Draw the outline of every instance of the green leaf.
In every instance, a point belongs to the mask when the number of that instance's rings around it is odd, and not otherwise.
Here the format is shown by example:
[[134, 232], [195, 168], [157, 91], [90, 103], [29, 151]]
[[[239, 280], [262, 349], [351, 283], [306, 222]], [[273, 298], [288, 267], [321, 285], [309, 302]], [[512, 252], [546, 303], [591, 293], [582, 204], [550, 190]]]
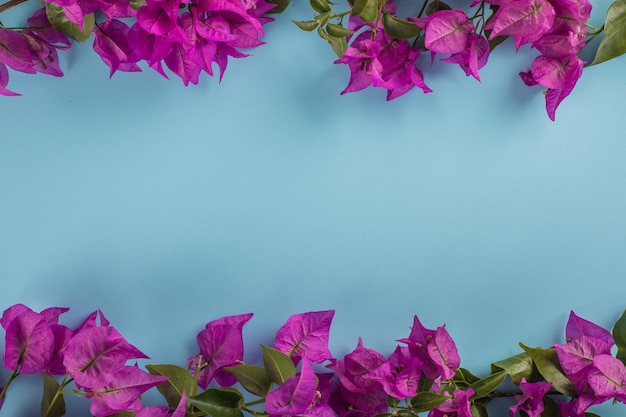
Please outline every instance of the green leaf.
[[345, 37], [339, 38], [334, 37], [325, 32], [321, 26], [318, 29], [319, 36], [328, 41], [333, 50], [338, 57], [341, 57], [347, 48], [348, 46], [347, 42]]
[[406, 39], [411, 38], [416, 36], [420, 33], [421, 29], [415, 24], [407, 20], [401, 19], [396, 17], [392, 15], [388, 12], [384, 12], [382, 21], [385, 31], [391, 36], [395, 38], [402, 39]]
[[296, 369], [290, 357], [274, 348], [268, 347], [262, 344], [261, 344], [263, 360], [265, 369], [270, 380], [275, 383], [280, 384], [284, 383], [288, 379], [296, 374]]
[[398, 409], [395, 415], [398, 417], [419, 417], [419, 415], [411, 410], [405, 409], [400, 409], [399, 411]]
[[317, 12], [320, 13], [325, 13], [331, 11], [331, 9], [327, 0], [310, 0], [310, 4], [313, 9]]
[[514, 383], [518, 385], [521, 381], [522, 378], [531, 379], [534, 373], [533, 365], [533, 361], [531, 357], [528, 353], [524, 352], [517, 355], [495, 362], [491, 364], [491, 372], [495, 373], [502, 370], [506, 371]]
[[331, 36], [337, 38], [344, 38], [347, 36], [354, 34], [354, 31], [352, 31], [346, 28], [341, 25], [329, 23], [326, 26], [326, 32]]
[[45, 5], [47, 18], [52, 26], [63, 33], [79, 42], [87, 41], [91, 37], [92, 31], [95, 26], [95, 18], [93, 13], [84, 16], [83, 23], [83, 29], [81, 30], [78, 25], [68, 20], [61, 7], [54, 3], [46, 3]]
[[626, 51], [626, 0], [617, 0], [609, 6], [606, 17], [604, 27], [604, 36], [599, 46], [594, 59], [591, 65], [597, 64], [612, 59], [625, 53]]
[[487, 408], [485, 405], [478, 403], [472, 403], [470, 408], [470, 412], [472, 416], [473, 417], [489, 417], [488, 413]]
[[369, 0], [355, 0], [353, 4], [351, 9], [350, 10], [350, 14], [354, 16], [359, 14], [363, 11], [367, 4], [368, 4]]
[[312, 31], [316, 29], [319, 25], [319, 21], [296, 21], [292, 20], [293, 23], [297, 25], [300, 29], [307, 31]]
[[162, 365], [146, 365], [146, 369], [153, 375], [169, 377], [169, 381], [166, 382], [157, 386], [158, 391], [162, 394], [171, 408], [176, 408], [180, 402], [184, 390], [189, 396], [195, 395], [197, 388], [194, 377], [186, 370], [176, 365], [164, 364]]
[[480, 378], [474, 375], [468, 370], [464, 368], [457, 368], [459, 369], [455, 370], [455, 375], [453, 379], [456, 383], [462, 383], [467, 386], [471, 384], [480, 380]]
[[563, 372], [560, 366], [556, 352], [554, 348], [531, 348], [520, 343], [520, 345], [531, 357], [540, 374], [548, 381], [552, 383], [553, 388], [565, 395], [572, 396], [576, 395], [573, 386], [573, 385]]
[[66, 405], [62, 394], [57, 394], [60, 389], [60, 385], [56, 379], [47, 373], [43, 373], [43, 378], [44, 382], [43, 393], [41, 404], [41, 413], [42, 417], [60, 417], [66, 414]]
[[616, 357], [626, 364], [626, 312], [625, 310], [615, 324], [612, 330], [612, 334], [618, 350], [617, 351]]
[[443, 10], [451, 10], [451, 7], [447, 4], [442, 1], [435, 0], [435, 1], [430, 2], [427, 6], [425, 10], [426, 15], [428, 16], [438, 11]]
[[136, 415], [136, 413], [128, 411], [121, 411], [114, 414], [107, 416], [110, 417], [135, 417]]
[[270, 10], [266, 13], [273, 14], [278, 14], [284, 12], [284, 11], [288, 6], [290, 4], [290, 0], [267, 0], [268, 3], [277, 5], [272, 9]]
[[265, 369], [258, 366], [245, 364], [242, 364], [225, 368], [225, 370], [233, 374], [244, 389], [253, 394], [259, 397], [264, 397], [269, 391], [271, 387], [271, 381]]
[[146, 0], [130, 0], [129, 3], [130, 7], [134, 9], [135, 10], [137, 10], [145, 5], [146, 5]]
[[450, 396], [438, 394], [430, 392], [419, 392], [416, 396], [411, 399], [411, 403], [413, 411], [418, 413], [428, 411], [444, 402], [446, 399], [450, 398]]
[[240, 408], [243, 403], [243, 396], [237, 390], [230, 388], [211, 388], [195, 396], [187, 397], [187, 402], [201, 411], [207, 413], [213, 417], [243, 417], [243, 413]]
[[548, 396], [544, 396], [543, 401], [544, 406], [544, 410], [541, 414], [541, 417], [561, 417], [561, 413], [556, 401], [552, 398]]
[[363, 8], [358, 14], [361, 19], [366, 23], [373, 22], [377, 18], [378, 14], [378, 7], [377, 0], [368, 0]]
[[315, 20], [319, 23], [320, 27], [325, 25], [329, 22], [331, 14], [331, 12], [330, 11], [315, 16]]
[[471, 399], [475, 399], [483, 397], [494, 391], [505, 379], [507, 375], [507, 372], [503, 370], [492, 374], [471, 384], [470, 387], [474, 390], [474, 394], [472, 395]]
[[588, 412], [586, 412], [584, 413], [586, 417], [601, 417], [601, 416], [594, 413]]

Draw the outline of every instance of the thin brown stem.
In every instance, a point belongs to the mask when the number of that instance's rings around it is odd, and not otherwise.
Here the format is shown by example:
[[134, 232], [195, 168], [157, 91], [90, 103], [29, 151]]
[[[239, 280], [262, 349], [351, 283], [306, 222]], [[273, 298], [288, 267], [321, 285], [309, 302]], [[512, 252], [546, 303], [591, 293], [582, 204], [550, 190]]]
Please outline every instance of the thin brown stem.
[[28, 0], [10, 0], [0, 5], [0, 13], [1, 13], [7, 10], [24, 2]]

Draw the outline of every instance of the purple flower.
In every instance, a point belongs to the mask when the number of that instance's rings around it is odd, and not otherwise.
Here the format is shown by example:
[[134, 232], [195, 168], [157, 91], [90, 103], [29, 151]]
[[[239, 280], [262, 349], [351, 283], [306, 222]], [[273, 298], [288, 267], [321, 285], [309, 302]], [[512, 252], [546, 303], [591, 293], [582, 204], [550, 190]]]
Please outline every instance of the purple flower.
[[[236, 365], [242, 363], [244, 350], [242, 332], [244, 324], [252, 318], [253, 313], [224, 317], [210, 322], [206, 324], [205, 329], [198, 333], [197, 340], [200, 352], [202, 369], [201, 368], [198, 385], [204, 389], [206, 389], [211, 381], [215, 378], [220, 385], [227, 386], [234, 384], [236, 379], [233, 375], [222, 370], [222, 368]], [[188, 360], [192, 362], [192, 367], [198, 368], [197, 357], [193, 357]]]
[[571, 311], [566, 327], [566, 340], [573, 340], [583, 336], [591, 336], [602, 340], [611, 346], [615, 343], [613, 337], [609, 331], [594, 323], [578, 316], [572, 311]]
[[327, 311], [311, 312], [293, 315], [287, 321], [276, 333], [274, 345], [276, 349], [288, 355], [292, 358], [293, 362], [297, 364], [300, 358], [305, 358], [314, 363], [320, 363], [333, 358], [331, 353], [328, 348], [330, 327], [334, 313], [333, 309]]
[[439, 10], [424, 18], [413, 18], [409, 19], [424, 29], [425, 33], [424, 39], [426, 48], [435, 53], [446, 54], [455, 54], [465, 50], [468, 44], [470, 32], [471, 34], [475, 26], [468, 18], [464, 11], [457, 9], [452, 10]]
[[382, 390], [381, 383], [366, 376], [372, 371], [387, 361], [384, 356], [372, 349], [364, 348], [360, 337], [357, 346], [352, 352], [348, 354], [342, 359], [336, 360], [326, 367], [334, 370], [344, 388], [355, 393], [361, 393], [375, 395], [379, 394]]
[[368, 377], [381, 383], [385, 392], [389, 395], [397, 399], [403, 399], [415, 396], [417, 392], [418, 385], [421, 374], [421, 362], [418, 358], [411, 357], [407, 347], [402, 347], [398, 346], [390, 356], [388, 360], [369, 374]]
[[473, 32], [468, 35], [468, 47], [460, 52], [454, 54], [449, 57], [441, 60], [445, 62], [459, 64], [466, 74], [467, 76], [472, 75], [476, 80], [480, 81], [479, 70], [484, 67], [487, 63], [490, 51], [489, 44], [487, 40], [482, 36]]
[[316, 376], [311, 365], [308, 360], [303, 359], [300, 373], [288, 379], [276, 389], [267, 394], [266, 399], [266, 411], [270, 417], [278, 417], [292, 415], [303, 415], [312, 407], [316, 398]]
[[502, 3], [493, 16], [486, 25], [485, 28], [491, 30], [490, 39], [494, 38], [501, 35], [507, 35], [513, 37], [517, 48], [524, 44], [536, 41], [548, 32], [552, 27], [555, 21], [556, 14], [553, 5], [547, 0], [509, 0]]
[[517, 402], [515, 405], [510, 407], [509, 412], [510, 417], [514, 417], [517, 411], [523, 411], [530, 417], [539, 417], [544, 409], [543, 398], [550, 389], [552, 384], [544, 381], [531, 383], [522, 378], [519, 386], [522, 391], [522, 395], [516, 395], [515, 398]]
[[455, 390], [452, 397], [446, 400], [440, 405], [435, 407], [429, 412], [428, 417], [472, 417], [470, 410], [471, 405], [469, 399], [474, 392], [472, 388], [465, 390]]
[[98, 25], [93, 30], [95, 37], [93, 45], [94, 50], [110, 68], [110, 77], [118, 70], [129, 72], [138, 72], [142, 70], [136, 63], [139, 59], [128, 41], [128, 35], [129, 27], [124, 23], [116, 18]]

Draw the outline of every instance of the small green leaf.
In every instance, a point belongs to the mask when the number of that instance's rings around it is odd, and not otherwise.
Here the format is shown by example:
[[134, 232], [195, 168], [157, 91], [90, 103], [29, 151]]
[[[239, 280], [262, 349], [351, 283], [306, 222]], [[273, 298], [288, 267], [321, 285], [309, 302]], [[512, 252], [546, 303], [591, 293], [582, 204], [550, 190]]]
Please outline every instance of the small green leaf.
[[613, 337], [618, 350], [617, 351], [616, 357], [626, 364], [626, 311], [624, 311], [613, 327], [612, 332]]
[[277, 5], [266, 13], [273, 14], [278, 14], [284, 12], [284, 11], [288, 6], [290, 4], [290, 0], [266, 0], [268, 3]]
[[136, 413], [128, 411], [122, 411], [118, 412], [108, 416], [109, 417], [135, 417], [136, 415]]
[[428, 16], [438, 11], [443, 10], [451, 10], [451, 7], [447, 4], [442, 1], [435, 0], [435, 1], [430, 2], [427, 6], [425, 10], [426, 15]]
[[[541, 414], [541, 417], [561, 417], [561, 413], [557, 403], [554, 399], [548, 396], [544, 396], [543, 401], [544, 406], [544, 410]], [[599, 417], [601, 416], [596, 416]]]
[[378, 7], [377, 0], [367, 0], [367, 2], [363, 8], [358, 14], [363, 21], [367, 23], [373, 22], [378, 16]]
[[319, 25], [319, 21], [296, 21], [292, 20], [293, 23], [297, 25], [300, 29], [307, 31], [312, 31], [316, 29]]
[[396, 416], [401, 417], [419, 417], [419, 415], [411, 410], [405, 409], [404, 409], [397, 410], [396, 415]]
[[253, 394], [259, 397], [264, 397], [269, 392], [271, 385], [270, 379], [265, 369], [258, 366], [245, 364], [242, 364], [225, 368], [225, 370], [233, 374], [244, 389]]
[[415, 24], [407, 20], [400, 19], [394, 16], [388, 12], [385, 12], [382, 20], [385, 31], [391, 36], [395, 38], [402, 39], [406, 39], [411, 38], [416, 36], [420, 33], [421, 29]]
[[319, 13], [325, 13], [331, 11], [331, 9], [327, 0], [310, 0], [310, 4], [313, 9], [314, 10]]
[[368, 3], [369, 0], [355, 0], [353, 4], [351, 9], [350, 10], [351, 15], [356, 16], [354, 15], [359, 15], [364, 9]]
[[187, 397], [187, 402], [201, 411], [209, 414], [213, 417], [243, 417], [243, 413], [240, 408], [243, 403], [243, 396], [237, 390], [230, 388], [211, 388], [195, 396]]
[[326, 32], [331, 36], [337, 38], [344, 38], [347, 36], [354, 34], [354, 31], [352, 31], [340, 25], [336, 24], [328, 23], [326, 26]]
[[534, 373], [533, 365], [533, 361], [529, 354], [524, 352], [517, 355], [495, 362], [491, 364], [491, 372], [495, 373], [502, 370], [506, 371], [514, 383], [518, 385], [520, 384], [522, 378], [531, 379]]
[[419, 392], [416, 396], [411, 399], [411, 403], [413, 411], [418, 413], [428, 411], [444, 402], [446, 399], [450, 398], [450, 396], [438, 394], [430, 392]]
[[456, 383], [460, 383], [467, 386], [471, 384], [480, 380], [480, 378], [474, 375], [468, 370], [464, 368], [459, 368], [455, 371], [455, 375], [453, 379]]
[[599, 46], [594, 59], [591, 65], [601, 63], [626, 53], [626, 0], [617, 0], [609, 6], [606, 17], [604, 27], [604, 36]]
[[129, 3], [130, 7], [134, 9], [135, 10], [137, 10], [145, 5], [146, 5], [146, 0], [130, 0]]
[[93, 13], [84, 16], [83, 23], [83, 29], [81, 30], [78, 25], [68, 20], [61, 7], [54, 3], [46, 3], [45, 5], [47, 18], [52, 26], [63, 33], [79, 42], [87, 41], [91, 37], [92, 31], [95, 26], [95, 18]]
[[329, 21], [330, 19], [331, 13], [330, 11], [315, 16], [315, 20], [319, 23], [319, 27], [326, 25]]
[[152, 375], [169, 377], [169, 381], [166, 382], [157, 386], [158, 391], [162, 394], [171, 408], [176, 408], [180, 402], [184, 390], [189, 396], [195, 395], [197, 387], [194, 377], [186, 370], [178, 366], [169, 364], [157, 365], [150, 365], [150, 364], [145, 367]]
[[266, 372], [270, 380], [275, 383], [280, 384], [284, 383], [288, 379], [296, 374], [296, 369], [290, 357], [274, 348], [268, 347], [262, 344], [261, 345], [263, 352], [263, 360]]
[[521, 343], [520, 345], [528, 355], [529, 354], [538, 370], [545, 380], [552, 383], [553, 388], [565, 395], [574, 396], [575, 392], [572, 383], [564, 374], [560, 366], [556, 352], [554, 348], [530, 348]]
[[505, 379], [507, 375], [507, 371], [500, 371], [490, 375], [471, 384], [470, 387], [474, 390], [474, 394], [472, 395], [471, 399], [475, 399], [483, 397], [489, 394], [495, 390]]
[[586, 417], [601, 417], [601, 416], [594, 413], [588, 412], [586, 412], [584, 413]]
[[347, 42], [345, 38], [338, 38], [331, 36], [320, 26], [318, 29], [318, 33], [321, 38], [327, 40], [331, 47], [338, 57], [341, 57], [347, 48], [348, 47]]
[[41, 415], [49, 417], [60, 417], [66, 414], [66, 405], [62, 394], [58, 393], [60, 389], [60, 385], [56, 379], [47, 373], [43, 373], [43, 378], [44, 382], [43, 393], [41, 404]]
[[470, 407], [470, 412], [472, 416], [473, 417], [489, 417], [488, 413], [487, 408], [485, 405], [478, 403], [472, 403]]

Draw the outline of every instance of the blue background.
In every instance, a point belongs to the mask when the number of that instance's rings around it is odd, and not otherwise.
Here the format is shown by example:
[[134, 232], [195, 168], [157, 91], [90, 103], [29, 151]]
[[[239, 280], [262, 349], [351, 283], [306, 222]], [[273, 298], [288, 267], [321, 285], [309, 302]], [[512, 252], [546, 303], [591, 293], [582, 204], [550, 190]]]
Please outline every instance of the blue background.
[[[64, 323], [74, 324], [99, 307], [124, 336], [158, 362], [182, 363], [195, 352], [195, 335], [207, 321], [226, 315], [252, 312], [256, 315], [245, 327], [248, 361], [259, 358], [258, 343], [271, 343], [275, 331], [292, 313], [335, 308], [330, 347], [337, 357], [351, 351], [360, 335], [366, 345], [390, 354], [398, 338], [407, 336], [414, 313], [431, 329], [445, 323], [458, 346], [464, 367], [485, 376], [491, 362], [519, 353], [518, 341], [534, 347], [562, 342], [569, 310], [609, 328], [626, 306], [626, 145], [624, 141], [624, 59], [586, 69], [573, 94], [559, 107], [556, 123], [546, 117], [541, 89], [525, 87], [516, 73], [527, 70], [534, 53], [525, 49], [514, 55], [511, 43], [497, 50], [481, 73], [482, 83], [466, 77], [458, 67], [422, 59], [427, 84], [436, 92], [424, 96], [418, 89], [392, 102], [385, 102], [385, 90], [376, 89], [340, 96], [349, 76], [346, 66], [331, 65], [335, 57], [326, 43], [290, 24], [289, 19], [306, 20], [312, 17], [305, 4], [294, 5], [266, 29], [266, 44], [242, 60], [231, 60], [223, 81], [203, 76], [199, 86], [184, 87], [176, 77], [168, 81], [150, 70], [140, 74], [117, 73], [113, 78], [87, 42], [61, 54], [64, 78], [11, 73], [10, 87], [24, 96], [1, 99], [0, 174], [0, 307], [22, 302], [37, 310], [52, 306], [71, 306]], [[9, 399], [2, 415], [36, 416], [39, 405]], [[603, 416], [623, 415], [624, 405], [600, 407]], [[78, 402], [71, 410], [84, 410], [87, 402]], [[18, 395], [28, 377], [13, 390]]]

